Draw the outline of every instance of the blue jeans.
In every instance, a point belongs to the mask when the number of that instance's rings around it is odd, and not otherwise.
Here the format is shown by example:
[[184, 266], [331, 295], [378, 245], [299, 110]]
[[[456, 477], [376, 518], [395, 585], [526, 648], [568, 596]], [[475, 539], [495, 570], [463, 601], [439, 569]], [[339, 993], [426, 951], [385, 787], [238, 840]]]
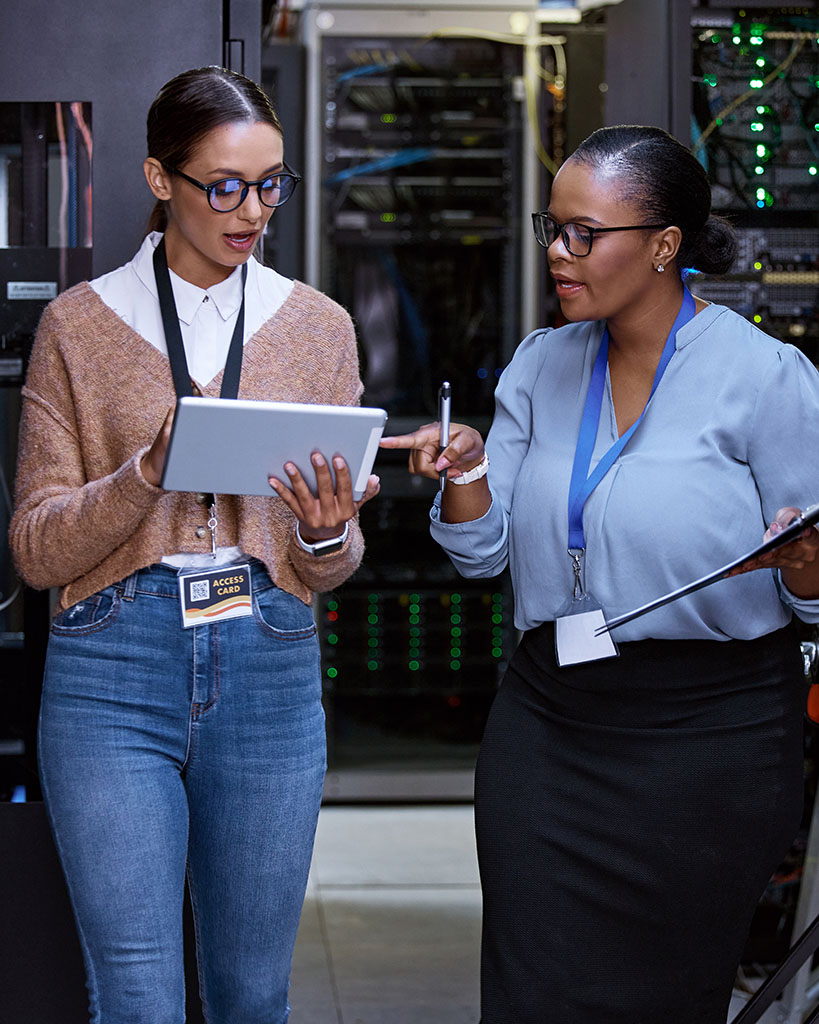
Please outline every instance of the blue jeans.
[[184, 1019], [182, 911], [186, 871], [194, 914], [201, 993], [207, 1024], [286, 1024], [290, 967], [309, 868], [325, 770], [325, 742], [317, 636], [311, 608], [273, 584], [261, 564], [252, 562], [253, 616], [182, 629], [176, 570], [154, 565], [64, 611], [53, 622], [46, 662], [39, 741], [42, 788], [74, 910], [85, 960], [93, 1024], [180, 1024]]

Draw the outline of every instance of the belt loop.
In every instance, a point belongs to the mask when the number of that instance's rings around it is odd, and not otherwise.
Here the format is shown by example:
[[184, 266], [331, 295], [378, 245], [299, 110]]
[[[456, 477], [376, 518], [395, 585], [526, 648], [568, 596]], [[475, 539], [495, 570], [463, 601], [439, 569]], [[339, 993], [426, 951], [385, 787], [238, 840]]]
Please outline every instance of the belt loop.
[[123, 600], [133, 601], [135, 596], [139, 572], [137, 570], [125, 579], [124, 583]]

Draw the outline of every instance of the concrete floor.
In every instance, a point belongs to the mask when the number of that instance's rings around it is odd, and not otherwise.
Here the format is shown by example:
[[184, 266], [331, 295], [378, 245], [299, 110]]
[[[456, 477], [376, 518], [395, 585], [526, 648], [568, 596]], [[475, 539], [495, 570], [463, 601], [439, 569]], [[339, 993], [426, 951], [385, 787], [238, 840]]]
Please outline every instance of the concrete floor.
[[313, 865], [295, 953], [291, 987], [291, 1024], [458, 1024], [475, 1024], [479, 1019], [479, 959], [481, 899], [474, 843], [472, 806], [360, 808], [326, 806], [320, 816]]
[[[415, 807], [357, 807], [329, 805], [321, 810], [314, 859], [295, 953], [291, 989], [291, 1024], [471, 1024], [479, 1022], [479, 961], [481, 900], [473, 831], [473, 810], [471, 805]], [[732, 1001], [729, 1022], [739, 1012], [748, 996], [737, 993]], [[762, 1019], [765, 1024], [777, 1022], [776, 1003]]]

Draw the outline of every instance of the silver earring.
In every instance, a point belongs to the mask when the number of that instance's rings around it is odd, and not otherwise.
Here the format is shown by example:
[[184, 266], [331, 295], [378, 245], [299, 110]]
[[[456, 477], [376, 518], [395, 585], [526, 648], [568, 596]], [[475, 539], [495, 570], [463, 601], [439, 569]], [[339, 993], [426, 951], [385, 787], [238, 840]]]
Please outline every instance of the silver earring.
[[659, 264], [656, 268], [657, 272], [660, 273], [664, 272], [664, 268], [665, 269], [663, 264]]

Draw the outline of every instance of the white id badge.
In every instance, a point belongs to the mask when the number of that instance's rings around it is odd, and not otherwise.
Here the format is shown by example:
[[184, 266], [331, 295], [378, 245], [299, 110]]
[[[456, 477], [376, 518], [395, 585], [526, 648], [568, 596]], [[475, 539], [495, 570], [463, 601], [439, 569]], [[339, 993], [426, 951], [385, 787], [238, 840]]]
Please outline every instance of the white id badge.
[[571, 600], [555, 621], [555, 642], [557, 663], [561, 667], [619, 656], [619, 651], [609, 632], [595, 635], [596, 630], [605, 625], [606, 621], [602, 609], [589, 593], [579, 598]]
[[252, 614], [251, 578], [250, 565], [230, 565], [219, 569], [178, 574], [183, 629]]

